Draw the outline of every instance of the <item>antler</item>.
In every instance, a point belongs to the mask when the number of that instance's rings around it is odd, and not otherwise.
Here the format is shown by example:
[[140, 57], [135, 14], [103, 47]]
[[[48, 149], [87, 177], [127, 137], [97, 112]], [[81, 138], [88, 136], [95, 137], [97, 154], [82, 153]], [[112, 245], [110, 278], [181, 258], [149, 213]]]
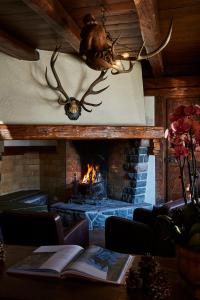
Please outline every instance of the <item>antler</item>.
[[107, 79], [107, 75], [106, 77], [104, 77], [108, 70], [102, 70], [98, 78], [90, 85], [88, 89], [82, 97], [80, 101], [80, 104], [85, 111], [89, 112], [93, 111], [88, 109], [83, 105], [93, 106], [95, 107], [100, 105], [103, 103], [101, 102], [100, 102], [96, 104], [90, 103], [85, 101], [85, 98], [89, 95], [95, 95], [100, 93], [107, 89], [109, 86], [109, 85], [104, 88], [101, 89], [97, 91], [94, 91], [93, 89], [98, 83], [103, 81]]
[[173, 23], [172, 19], [170, 25], [169, 30], [167, 36], [162, 44], [155, 50], [145, 55], [141, 55], [142, 49], [143, 51], [144, 43], [140, 50], [138, 56], [136, 60], [139, 61], [146, 59], [148, 59], [160, 53], [166, 46], [170, 40], [172, 32]]
[[112, 70], [111, 69], [111, 74], [114, 75], [116, 75], [122, 73], [128, 73], [132, 71], [134, 64], [134, 62], [133, 64], [130, 60], [129, 63], [129, 68], [127, 69], [125, 69], [123, 63], [121, 62], [122, 69], [121, 70], [116, 67]]
[[57, 59], [59, 54], [58, 52], [60, 48], [61, 47], [56, 47], [51, 57], [50, 64], [52, 72], [56, 80], [57, 84], [57, 86], [53, 86], [50, 82], [47, 75], [47, 66], [46, 68], [45, 77], [48, 85], [52, 90], [57, 91], [58, 91], [63, 94], [63, 95], [66, 99], [67, 100], [63, 100], [60, 95], [58, 102], [60, 104], [66, 104], [69, 100], [70, 102], [70, 98], [67, 94], [63, 88], [59, 78], [55, 69], [55, 63]]
[[117, 60], [125, 61], [129, 61], [130, 63], [130, 65], [128, 69], [126, 70], [125, 71], [124, 66], [122, 70], [115, 70], [117, 71], [112, 70], [111, 73], [114, 75], [121, 73], [127, 73], [131, 71], [133, 67], [133, 63], [137, 62], [135, 61], [140, 61], [151, 58], [152, 57], [160, 53], [167, 45], [170, 40], [172, 32], [173, 23], [172, 19], [170, 25], [168, 32], [168, 33], [164, 41], [158, 48], [151, 52], [145, 55], [141, 55], [142, 51], [144, 47], [145, 41], [143, 44], [138, 53], [137, 57], [130, 57], [124, 58], [123, 55], [118, 55], [114, 58]]

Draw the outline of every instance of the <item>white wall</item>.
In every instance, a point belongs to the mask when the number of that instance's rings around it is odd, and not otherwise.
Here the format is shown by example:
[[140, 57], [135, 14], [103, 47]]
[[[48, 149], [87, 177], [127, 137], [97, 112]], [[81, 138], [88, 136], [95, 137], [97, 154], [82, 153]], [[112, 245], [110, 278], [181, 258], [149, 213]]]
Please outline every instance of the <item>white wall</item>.
[[[153, 205], [155, 204], [155, 156], [151, 155], [149, 155], [148, 167], [147, 176], [147, 182], [146, 189], [145, 202], [150, 203]], [[145, 110], [146, 124], [150, 126], [154, 126], [155, 124], [155, 97], [146, 96], [144, 97], [145, 103]]]
[[146, 192], [145, 197], [145, 202], [147, 203], [151, 203], [153, 206], [155, 203], [155, 156], [151, 155], [149, 155], [148, 167], [147, 176]]
[[155, 124], [155, 97], [153, 96], [146, 96], [144, 97], [145, 105], [145, 112], [146, 124], [150, 126], [154, 126]]
[[[87, 100], [96, 103], [101, 100], [103, 102], [101, 106], [94, 108], [92, 113], [88, 113], [84, 111], [78, 121], [70, 121], [65, 114], [64, 110], [64, 106], [60, 106], [57, 102], [58, 95], [47, 86], [45, 78], [45, 69], [48, 65], [48, 70], [49, 78], [54, 82], [49, 65], [51, 52], [45, 51], [40, 51], [40, 60], [36, 62], [19, 61], [0, 52], [0, 108], [0, 123], [11, 124], [109, 124], [120, 124], [141, 125], [145, 124], [145, 114], [143, 90], [141, 67], [139, 63], [135, 64], [134, 69], [131, 73], [113, 76], [109, 73], [108, 80], [98, 85], [97, 89], [110, 84], [109, 88], [99, 95], [88, 97]], [[91, 70], [87, 66], [72, 55], [60, 54], [56, 64], [56, 68], [64, 88], [67, 92], [68, 96], [73, 96], [80, 99], [84, 92], [95, 78], [99, 76], [99, 72]]]

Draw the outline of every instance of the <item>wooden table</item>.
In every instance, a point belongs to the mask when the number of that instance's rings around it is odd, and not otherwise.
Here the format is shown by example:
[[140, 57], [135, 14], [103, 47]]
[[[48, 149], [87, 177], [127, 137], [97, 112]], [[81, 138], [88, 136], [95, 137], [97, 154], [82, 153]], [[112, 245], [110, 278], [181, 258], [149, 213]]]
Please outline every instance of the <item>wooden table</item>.
[[[63, 300], [119, 300], [144, 300], [148, 299], [141, 291], [128, 293], [124, 286], [115, 286], [111, 285], [80, 280], [81, 279], [70, 278], [63, 280], [48, 279], [19, 276], [11, 276], [6, 274], [6, 269], [31, 253], [35, 249], [31, 247], [13, 246], [7, 246], [7, 252], [6, 263], [0, 265], [0, 299], [7, 300], [11, 299], [20, 300]], [[192, 300], [193, 298], [189, 294], [180, 280], [176, 270], [176, 259], [160, 258], [161, 266], [169, 273], [169, 280], [172, 285], [172, 293], [170, 300], [180, 299], [185, 300]]]

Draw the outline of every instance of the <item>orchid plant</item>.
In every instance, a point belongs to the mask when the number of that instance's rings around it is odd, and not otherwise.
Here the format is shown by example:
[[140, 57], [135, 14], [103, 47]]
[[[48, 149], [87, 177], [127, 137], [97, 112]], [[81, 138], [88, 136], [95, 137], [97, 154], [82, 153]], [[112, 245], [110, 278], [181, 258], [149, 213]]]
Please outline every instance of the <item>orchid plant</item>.
[[174, 153], [179, 166], [180, 172], [180, 176], [184, 200], [186, 205], [190, 201], [196, 205], [200, 206], [200, 201], [198, 193], [197, 184], [196, 186], [198, 176], [197, 173], [197, 164], [196, 159], [195, 152], [200, 145], [200, 105], [193, 105], [187, 106], [181, 105], [176, 108], [174, 112], [169, 115], [169, 119], [171, 123], [170, 128], [171, 129], [167, 129], [165, 134], [168, 139], [170, 147], [174, 150]]
[[175, 211], [172, 220], [172, 224], [174, 228], [176, 241], [184, 245], [187, 245], [200, 252], [200, 197], [197, 185], [198, 177], [196, 155], [198, 148], [200, 149], [200, 105], [193, 105], [187, 106], [181, 105], [176, 108], [174, 112], [169, 115], [170, 124], [170, 128], [166, 130], [165, 137], [168, 138], [169, 144], [173, 150], [180, 169], [180, 176], [184, 201], [185, 201], [185, 206], [183, 209]]

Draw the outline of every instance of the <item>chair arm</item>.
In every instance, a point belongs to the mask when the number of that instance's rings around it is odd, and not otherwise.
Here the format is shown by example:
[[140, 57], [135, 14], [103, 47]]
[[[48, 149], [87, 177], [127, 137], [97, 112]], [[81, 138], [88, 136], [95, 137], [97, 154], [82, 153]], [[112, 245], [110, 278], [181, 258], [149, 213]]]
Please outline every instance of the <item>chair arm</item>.
[[173, 221], [169, 216], [165, 215], [160, 215], [156, 217], [156, 220], [154, 226], [155, 241], [154, 248], [154, 254], [158, 256], [173, 257], [176, 255], [175, 242], [175, 227]]
[[70, 226], [64, 228], [64, 244], [74, 244], [79, 245], [85, 248], [86, 247], [89, 245], [89, 224], [87, 219], [83, 219]]
[[150, 225], [152, 225], [154, 221], [154, 217], [152, 212], [153, 211], [145, 208], [136, 208], [133, 212], [133, 220], [139, 222]]
[[118, 217], [112, 216], [107, 218], [105, 224], [105, 245], [108, 249], [119, 252], [126, 253], [143, 254], [148, 253], [152, 253], [153, 243], [153, 233], [151, 229], [148, 225], [138, 222], [125, 219]]

